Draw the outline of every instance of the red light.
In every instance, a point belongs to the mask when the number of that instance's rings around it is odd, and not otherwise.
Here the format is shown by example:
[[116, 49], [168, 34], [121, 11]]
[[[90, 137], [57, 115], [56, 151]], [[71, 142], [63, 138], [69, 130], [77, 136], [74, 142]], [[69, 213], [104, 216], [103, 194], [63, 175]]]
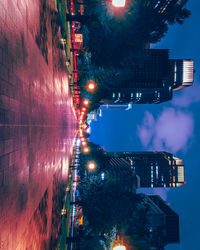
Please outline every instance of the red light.
[[88, 106], [90, 102], [88, 99], [84, 99], [83, 102], [84, 105]]
[[91, 82], [88, 86], [88, 88], [92, 90], [93, 89], [95, 88], [95, 85], [92, 83]]
[[97, 84], [95, 82], [91, 81], [89, 81], [86, 86], [87, 90], [91, 92], [95, 91], [95, 90], [97, 86]]
[[89, 153], [90, 149], [88, 147], [84, 147], [83, 150], [84, 153], [87, 154]]

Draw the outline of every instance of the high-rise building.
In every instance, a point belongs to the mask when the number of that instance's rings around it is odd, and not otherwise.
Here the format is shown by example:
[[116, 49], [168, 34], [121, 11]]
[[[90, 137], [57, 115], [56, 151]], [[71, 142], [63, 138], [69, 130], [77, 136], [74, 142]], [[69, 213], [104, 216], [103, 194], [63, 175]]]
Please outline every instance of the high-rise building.
[[106, 97], [101, 100], [101, 103], [110, 105], [113, 104], [124, 104], [128, 103], [133, 104], [156, 104], [164, 102], [172, 99], [172, 97], [173, 91], [171, 86], [164, 86], [161, 88], [112, 88], [112, 93], [109, 93], [111, 97], [107, 96], [103, 96]]
[[136, 104], [155, 104], [164, 102], [172, 99], [173, 91], [181, 89], [187, 86], [191, 86], [193, 82], [194, 62], [191, 60], [181, 60], [177, 59], [171, 60], [169, 58], [169, 51], [166, 49], [145, 49], [136, 56], [126, 72], [122, 81], [117, 81], [108, 85], [106, 90], [103, 95], [100, 102], [102, 104], [113, 105]]
[[171, 86], [172, 86], [174, 92], [175, 91], [176, 91], [192, 85], [194, 80], [193, 73], [194, 75], [194, 61], [189, 59], [185, 60], [187, 59], [182, 60], [180, 59], [173, 59], [175, 60], [170, 60], [170, 75], [168, 81]]
[[159, 250], [166, 245], [170, 243], [179, 243], [180, 239], [179, 238], [179, 217], [165, 202], [160, 196], [156, 195], [146, 195], [142, 194], [143, 200], [143, 204], [145, 204], [148, 208], [146, 213], [147, 219], [147, 224], [146, 226], [149, 232], [149, 241], [152, 245], [152, 247], [156, 247], [153, 249], [159, 249]]
[[131, 167], [137, 178], [137, 187], [149, 188], [164, 187], [178, 187], [182, 186], [185, 182], [184, 173], [184, 166], [181, 159], [175, 157], [171, 154], [166, 152], [117, 152], [111, 153], [113, 152], [109, 152], [105, 154], [112, 158], [123, 158], [131, 163]]
[[116, 185], [121, 189], [125, 191], [127, 191], [135, 193], [136, 191], [137, 178], [134, 172], [132, 171], [131, 166], [129, 160], [127, 160], [123, 157], [105, 157], [105, 158], [101, 160], [104, 162], [102, 169], [105, 168], [99, 174], [99, 175], [102, 180], [106, 180]]
[[185, 4], [188, 1], [186, 0], [146, 0], [143, 5], [146, 6], [151, 5], [149, 4], [153, 5], [155, 10], [157, 10], [157, 12], [163, 14], [161, 13], [165, 13], [171, 9], [171, 8], [180, 7], [182, 8]]

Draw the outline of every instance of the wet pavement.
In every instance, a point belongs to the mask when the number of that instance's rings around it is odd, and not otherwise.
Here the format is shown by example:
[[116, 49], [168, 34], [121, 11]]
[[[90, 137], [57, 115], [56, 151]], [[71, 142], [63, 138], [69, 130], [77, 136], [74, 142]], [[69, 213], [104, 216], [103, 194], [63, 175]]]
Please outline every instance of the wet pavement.
[[62, 206], [69, 165], [71, 158], [73, 141], [76, 135], [76, 119], [73, 108], [72, 100], [68, 85], [69, 80], [66, 68], [64, 51], [59, 49], [60, 30], [56, 26], [55, 0], [9, 0], [0, 2], [0, 246], [0, 250], [29, 249], [55, 249], [60, 223], [60, 210]]

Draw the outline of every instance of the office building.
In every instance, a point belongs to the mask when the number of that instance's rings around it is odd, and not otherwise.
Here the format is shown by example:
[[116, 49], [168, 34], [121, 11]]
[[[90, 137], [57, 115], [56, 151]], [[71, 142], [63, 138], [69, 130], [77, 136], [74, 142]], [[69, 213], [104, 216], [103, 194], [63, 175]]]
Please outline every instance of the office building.
[[154, 6], [154, 9], [158, 11], [156, 12], [163, 14], [167, 12], [168, 11], [173, 8], [180, 7], [182, 8], [185, 4], [188, 1], [184, 0], [145, 0], [143, 6], [146, 7], [144, 6], [148, 7], [150, 5]]
[[99, 177], [103, 180], [108, 181], [118, 186], [121, 190], [135, 193], [136, 191], [137, 178], [135, 174], [132, 170], [129, 160], [127, 160], [123, 157], [110, 157], [106, 155], [104, 159], [102, 159], [103, 163], [103, 166], [101, 166], [102, 171], [99, 173]]
[[133, 58], [133, 62], [127, 66], [128, 69], [124, 75], [123, 80], [119, 81], [116, 77], [111, 84], [108, 83], [100, 101], [101, 105], [114, 105], [137, 104], [156, 104], [168, 101], [172, 99], [173, 95], [173, 91], [175, 91], [192, 85], [193, 81], [194, 67], [194, 62], [191, 60], [182, 60], [178, 59], [170, 60], [169, 57], [169, 50], [165, 49], [145, 49]]
[[146, 226], [149, 233], [148, 240], [148, 241], [153, 248], [151, 249], [164, 249], [164, 246], [171, 243], [178, 243], [180, 242], [179, 231], [179, 217], [169, 206], [160, 196], [156, 195], [148, 195], [142, 194], [143, 199], [142, 203], [147, 207], [147, 211], [146, 213], [147, 219]]
[[173, 59], [175, 60], [170, 60], [170, 75], [168, 81], [171, 86], [172, 86], [173, 90], [173, 91], [177, 91], [187, 87], [190, 86], [192, 86], [194, 79], [193, 74], [194, 76], [194, 61], [189, 59], [185, 60], [187, 59], [180, 60], [182, 59]]
[[185, 182], [184, 171], [184, 166], [181, 159], [175, 157], [171, 154], [166, 152], [113, 152], [115, 153], [107, 152], [106, 155], [112, 158], [123, 158], [131, 163], [131, 167], [137, 178], [137, 188], [145, 188], [168, 187], [178, 187], [182, 186]]

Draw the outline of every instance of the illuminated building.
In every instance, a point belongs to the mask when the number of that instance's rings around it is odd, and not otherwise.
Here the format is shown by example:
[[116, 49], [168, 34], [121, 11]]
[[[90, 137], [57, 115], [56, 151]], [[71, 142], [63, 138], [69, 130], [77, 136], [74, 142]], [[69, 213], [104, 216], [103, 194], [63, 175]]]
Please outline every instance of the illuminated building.
[[178, 59], [173, 59], [175, 60], [170, 60], [170, 72], [169, 83], [172, 85], [173, 91], [176, 91], [192, 85], [194, 80], [193, 73], [194, 75], [194, 61], [188, 59], [187, 61], [186, 59], [182, 60]]
[[130, 65], [129, 70], [125, 75], [123, 81], [116, 83], [118, 84], [108, 86], [110, 91], [107, 91], [101, 101], [102, 104], [112, 104], [116, 105], [129, 104], [127, 103], [134, 104], [159, 103], [167, 101], [172, 98], [172, 90], [171, 85], [167, 84], [167, 80], [170, 74], [169, 53], [169, 49], [144, 49], [140, 54], [136, 55], [133, 61], [132, 65]]
[[193, 81], [194, 67], [194, 62], [191, 60], [169, 59], [169, 49], [144, 49], [140, 54], [136, 55], [131, 64], [122, 81], [118, 81], [117, 78], [114, 78], [113, 83], [107, 84], [107, 88], [102, 97], [100, 103], [105, 106], [105, 105], [114, 106], [112, 105], [143, 104], [156, 104], [164, 102], [172, 99], [173, 95], [173, 91], [175, 91], [192, 85]]
[[109, 180], [109, 182], [114, 184], [124, 191], [132, 192], [136, 193], [136, 187], [137, 179], [135, 173], [132, 171], [131, 166], [129, 160], [127, 160], [122, 157], [105, 157], [104, 159], [104, 163], [102, 167], [104, 170], [99, 175], [102, 180]]
[[130, 103], [131, 104], [156, 104], [164, 102], [172, 99], [172, 87], [170, 86], [165, 86], [161, 88], [125, 88], [127, 89], [113, 88], [112, 91], [112, 96], [109, 100], [108, 98], [102, 100], [102, 101], [105, 105], [106, 102], [109, 106], [112, 102], [113, 105]]
[[143, 204], [148, 207], [147, 214], [147, 224], [146, 226], [149, 232], [149, 243], [153, 246], [151, 247], [156, 247], [153, 249], [161, 249], [166, 245], [170, 243], [179, 243], [180, 239], [179, 238], [179, 217], [165, 202], [160, 196], [156, 195], [146, 195], [142, 194], [143, 200]]
[[185, 182], [184, 173], [184, 166], [181, 159], [175, 157], [171, 154], [166, 152], [117, 152], [113, 153], [109, 152], [110, 153], [105, 153], [113, 159], [116, 158], [122, 158], [129, 161], [131, 165], [131, 167], [137, 178], [137, 188], [146, 188], [167, 187], [178, 187], [182, 186]]
[[143, 6], [147, 6], [151, 4], [153, 6], [154, 4], [154, 9], [158, 11], [156, 12], [163, 14], [170, 10], [172, 8], [181, 7], [181, 8], [185, 5], [186, 1], [187, 0], [146, 0], [145, 2], [144, 0]]

